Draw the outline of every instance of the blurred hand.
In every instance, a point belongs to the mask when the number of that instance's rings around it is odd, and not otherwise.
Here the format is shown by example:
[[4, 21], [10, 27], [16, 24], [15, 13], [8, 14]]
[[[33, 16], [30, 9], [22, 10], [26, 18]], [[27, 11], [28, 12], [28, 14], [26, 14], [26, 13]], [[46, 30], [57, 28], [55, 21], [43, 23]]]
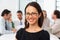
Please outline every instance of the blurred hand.
[[14, 28], [12, 28], [12, 31], [15, 33], [17, 30]]

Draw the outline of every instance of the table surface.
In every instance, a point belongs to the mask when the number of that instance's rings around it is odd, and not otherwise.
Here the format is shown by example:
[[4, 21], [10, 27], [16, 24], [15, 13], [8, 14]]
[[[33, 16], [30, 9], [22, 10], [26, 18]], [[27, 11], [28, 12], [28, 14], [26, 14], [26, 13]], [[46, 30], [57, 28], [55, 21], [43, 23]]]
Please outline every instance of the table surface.
[[[1, 36], [0, 35], [0, 40], [15, 40], [15, 34], [6, 34]], [[50, 35], [50, 40], [59, 40], [57, 37], [51, 34]]]
[[5, 34], [1, 36], [0, 35], [0, 40], [15, 40], [15, 34]]

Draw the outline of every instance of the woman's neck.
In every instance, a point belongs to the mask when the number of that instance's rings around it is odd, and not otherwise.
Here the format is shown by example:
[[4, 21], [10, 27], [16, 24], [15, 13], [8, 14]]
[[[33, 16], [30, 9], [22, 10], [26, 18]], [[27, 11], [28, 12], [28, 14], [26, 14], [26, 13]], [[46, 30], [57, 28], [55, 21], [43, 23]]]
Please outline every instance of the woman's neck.
[[37, 28], [41, 28], [37, 25], [39, 24], [32, 24], [34, 25], [29, 25], [29, 28], [33, 29]]
[[29, 25], [29, 29], [28, 27], [27, 30], [29, 32], [37, 32], [41, 30], [41, 28], [37, 25], [39, 24], [35, 24], [33, 25]]

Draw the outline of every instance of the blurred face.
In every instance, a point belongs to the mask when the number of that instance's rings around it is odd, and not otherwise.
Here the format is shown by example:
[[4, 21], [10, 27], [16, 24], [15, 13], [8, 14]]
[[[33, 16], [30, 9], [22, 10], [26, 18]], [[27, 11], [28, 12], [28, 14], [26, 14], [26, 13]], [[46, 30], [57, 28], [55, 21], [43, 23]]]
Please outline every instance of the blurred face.
[[52, 19], [55, 20], [56, 20], [56, 15], [52, 14]]
[[10, 19], [12, 15], [11, 14], [10, 12], [8, 15], [6, 13], [5, 16], [6, 20]]
[[10, 12], [7, 16], [7, 19], [10, 19], [12, 15], [11, 14]]
[[43, 11], [43, 15], [45, 19], [47, 16], [46, 12]]
[[38, 23], [38, 19], [40, 16], [38, 13], [37, 9], [36, 8], [32, 6], [28, 6], [26, 9], [26, 19], [29, 24], [33, 24]]
[[22, 14], [21, 13], [17, 13], [17, 15], [18, 19], [22, 19]]

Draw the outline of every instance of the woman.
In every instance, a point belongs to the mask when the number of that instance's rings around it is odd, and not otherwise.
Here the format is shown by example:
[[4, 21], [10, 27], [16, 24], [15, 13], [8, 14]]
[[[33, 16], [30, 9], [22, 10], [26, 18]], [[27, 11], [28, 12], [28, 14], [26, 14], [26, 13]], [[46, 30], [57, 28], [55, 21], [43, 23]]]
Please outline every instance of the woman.
[[43, 30], [41, 27], [42, 27], [43, 21], [44, 17], [43, 19], [43, 14], [41, 8], [38, 3], [34, 2], [32, 2], [28, 4], [25, 9], [25, 20], [26, 18], [25, 23], [25, 28], [23, 29], [21, 29], [17, 32], [16, 37], [17, 40], [50, 40], [50, 37], [48, 32]]

